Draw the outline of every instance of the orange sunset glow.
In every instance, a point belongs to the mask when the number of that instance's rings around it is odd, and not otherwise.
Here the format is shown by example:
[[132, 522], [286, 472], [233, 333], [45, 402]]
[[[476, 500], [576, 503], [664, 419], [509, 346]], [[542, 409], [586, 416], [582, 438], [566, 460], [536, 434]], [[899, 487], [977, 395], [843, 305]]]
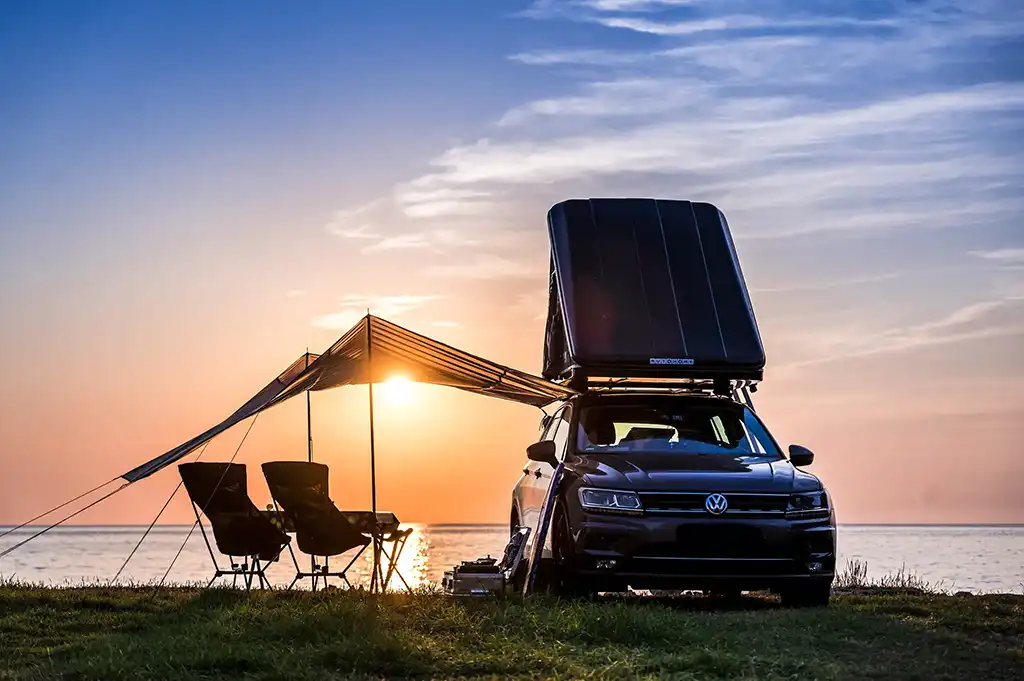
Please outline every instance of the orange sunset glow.
[[[123, 3], [118, 12], [84, 3], [59, 15], [0, 15], [0, 361], [0, 525], [19, 523], [185, 442], [224, 419], [304, 352], [322, 353], [370, 310], [374, 315], [468, 352], [536, 375], [541, 371], [551, 258], [545, 217], [550, 206], [570, 197], [651, 196], [712, 202], [728, 216], [767, 356], [764, 382], [752, 399], [777, 441], [814, 449], [814, 473], [826, 481], [842, 523], [1024, 523], [1024, 133], [1024, 87], [1008, 42], [1014, 22], [974, 14], [932, 26], [911, 11], [887, 24], [782, 21], [785, 35], [747, 24], [734, 30], [710, 15], [691, 24], [661, 23], [642, 11], [627, 21], [608, 3], [587, 3], [585, 16], [570, 21], [538, 2], [507, 7], [467, 2], [457, 22], [419, 8], [399, 27], [387, 12], [330, 2], [286, 15], [171, 8], [176, 3]], [[508, 523], [511, 494], [543, 413], [535, 408], [412, 380], [398, 372], [374, 386], [377, 504], [411, 523]], [[371, 505], [367, 385], [311, 393], [312, 457], [331, 466], [331, 498], [350, 510]], [[248, 421], [212, 440], [200, 460], [247, 463], [251, 498], [260, 508], [270, 500], [259, 464], [308, 456], [305, 395], [261, 412], [243, 444]], [[180, 479], [172, 466], [73, 519], [86, 524], [149, 524]], [[159, 522], [192, 523], [189, 500], [179, 492]], [[685, 14], [688, 3], [648, 3]]]

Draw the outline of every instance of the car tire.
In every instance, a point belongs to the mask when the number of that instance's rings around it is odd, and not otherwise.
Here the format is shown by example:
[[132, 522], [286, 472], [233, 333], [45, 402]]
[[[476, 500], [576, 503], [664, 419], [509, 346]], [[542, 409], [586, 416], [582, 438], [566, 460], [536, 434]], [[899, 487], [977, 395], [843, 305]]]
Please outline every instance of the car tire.
[[790, 586], [781, 591], [782, 604], [787, 607], [828, 607], [831, 593], [831, 581], [811, 581], [806, 583]]
[[568, 517], [564, 503], [561, 499], [557, 499], [552, 517], [551, 531], [552, 549], [552, 573], [548, 591], [559, 597], [572, 600], [590, 600], [597, 594], [589, 579], [576, 573], [574, 569], [575, 548]]

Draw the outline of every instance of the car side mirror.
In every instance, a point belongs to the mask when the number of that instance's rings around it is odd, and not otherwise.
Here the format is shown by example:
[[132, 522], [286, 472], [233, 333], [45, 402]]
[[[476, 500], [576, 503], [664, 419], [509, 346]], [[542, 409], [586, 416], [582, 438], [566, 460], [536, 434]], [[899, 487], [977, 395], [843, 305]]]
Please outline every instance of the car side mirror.
[[542, 463], [547, 463], [556, 468], [558, 464], [556, 453], [555, 443], [550, 440], [543, 440], [530, 445], [527, 449], [527, 455], [528, 459]]
[[790, 445], [788, 449], [791, 463], [795, 466], [799, 467], [803, 467], [811, 465], [814, 459], [814, 453], [806, 447], [794, 444], [795, 445]]

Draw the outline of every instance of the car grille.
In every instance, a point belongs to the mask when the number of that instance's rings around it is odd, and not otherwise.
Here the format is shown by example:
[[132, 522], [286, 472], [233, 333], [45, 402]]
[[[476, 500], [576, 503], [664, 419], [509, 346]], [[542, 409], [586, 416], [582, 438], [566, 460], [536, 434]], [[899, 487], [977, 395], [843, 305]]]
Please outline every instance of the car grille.
[[693, 560], [670, 560], [654, 557], [634, 556], [622, 565], [622, 572], [633, 572], [669, 576], [689, 575], [694, 576], [722, 577], [755, 575], [759, 577], [766, 577], [799, 573], [802, 569], [800, 563], [791, 559], [783, 558], [768, 560], [705, 559]]
[[[763, 516], [768, 517], [784, 516], [789, 502], [789, 495], [782, 494], [723, 493], [728, 503], [728, 508], [723, 515]], [[663, 514], [701, 514], [710, 515], [705, 507], [705, 501], [710, 492], [659, 493], [641, 493], [640, 496], [645, 512]]]
[[712, 558], [735, 559], [746, 558], [755, 559], [791, 557], [795, 551], [789, 533], [777, 534], [767, 537], [760, 527], [753, 526], [733, 525], [712, 523], [705, 525], [682, 525], [677, 530], [677, 540], [673, 543], [650, 543], [638, 550], [637, 556], [647, 558]]

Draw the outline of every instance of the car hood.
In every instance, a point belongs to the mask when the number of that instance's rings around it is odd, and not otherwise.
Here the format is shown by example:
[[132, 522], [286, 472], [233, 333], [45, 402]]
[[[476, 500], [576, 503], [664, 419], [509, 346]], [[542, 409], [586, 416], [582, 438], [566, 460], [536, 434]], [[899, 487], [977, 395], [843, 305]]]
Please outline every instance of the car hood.
[[629, 489], [640, 491], [718, 491], [772, 493], [784, 493], [819, 490], [822, 486], [816, 477], [797, 469], [787, 459], [745, 458], [723, 455], [708, 455], [643, 453], [615, 454], [579, 454], [570, 465], [586, 484], [607, 488]]

